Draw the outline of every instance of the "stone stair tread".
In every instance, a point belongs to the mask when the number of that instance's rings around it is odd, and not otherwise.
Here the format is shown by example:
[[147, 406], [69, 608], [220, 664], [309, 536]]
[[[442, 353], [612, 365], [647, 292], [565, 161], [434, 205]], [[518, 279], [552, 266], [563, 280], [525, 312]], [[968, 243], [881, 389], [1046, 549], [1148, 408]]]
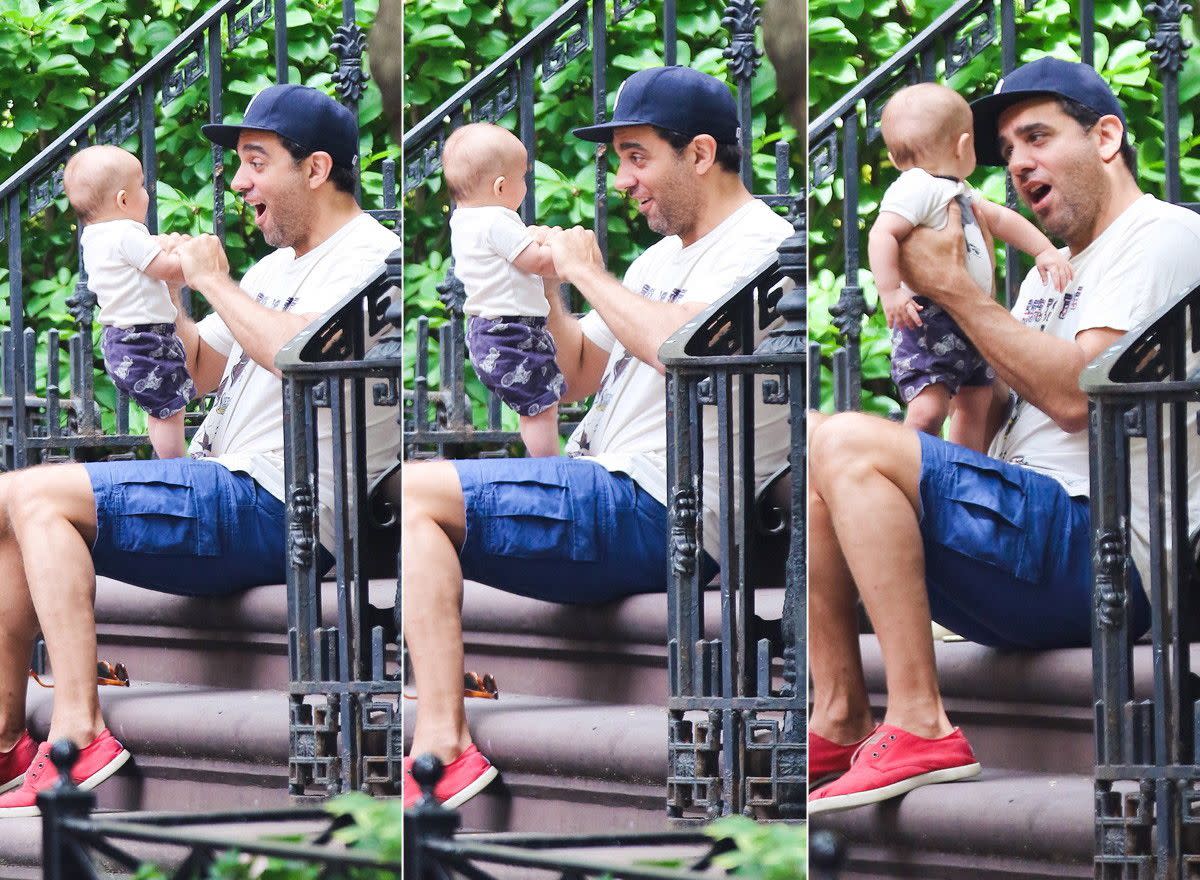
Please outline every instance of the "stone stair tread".
[[1027, 774], [987, 768], [976, 779], [959, 782], [925, 786], [884, 804], [811, 817], [812, 829], [831, 829], [844, 837], [852, 860], [857, 847], [862, 850], [885, 848], [893, 859], [919, 853], [922, 860], [953, 854], [1048, 862], [1090, 867], [1094, 843], [1092, 778], [1084, 775]]

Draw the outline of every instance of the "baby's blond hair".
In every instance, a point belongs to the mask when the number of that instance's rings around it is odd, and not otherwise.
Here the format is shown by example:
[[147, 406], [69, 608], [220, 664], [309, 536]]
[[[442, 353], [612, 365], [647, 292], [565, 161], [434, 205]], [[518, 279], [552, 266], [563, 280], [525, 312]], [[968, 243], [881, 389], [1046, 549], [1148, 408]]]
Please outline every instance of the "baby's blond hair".
[[106, 203], [121, 190], [130, 188], [141, 168], [140, 163], [135, 156], [116, 146], [96, 145], [84, 149], [72, 156], [64, 169], [63, 178], [64, 191], [81, 224], [87, 224], [102, 212]]
[[457, 202], [477, 197], [489, 190], [496, 178], [513, 173], [514, 167], [519, 167], [523, 177], [528, 154], [522, 142], [505, 128], [489, 123], [471, 123], [456, 129], [446, 140], [442, 153], [443, 172], [452, 198]]
[[922, 83], [900, 89], [885, 105], [881, 118], [881, 130], [884, 141], [893, 160], [899, 166], [910, 167], [953, 150], [962, 134], [973, 130], [973, 118], [968, 104], [957, 92], [945, 86], [934, 83]]

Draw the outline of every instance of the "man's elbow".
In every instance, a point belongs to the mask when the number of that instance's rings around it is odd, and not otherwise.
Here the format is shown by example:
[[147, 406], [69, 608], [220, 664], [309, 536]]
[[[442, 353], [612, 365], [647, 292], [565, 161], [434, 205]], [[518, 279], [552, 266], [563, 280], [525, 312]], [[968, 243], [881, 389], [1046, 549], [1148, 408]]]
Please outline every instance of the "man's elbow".
[[1089, 424], [1089, 416], [1088, 399], [1081, 395], [1063, 402], [1051, 415], [1052, 421], [1063, 431], [1068, 434], [1074, 434], [1087, 429]]

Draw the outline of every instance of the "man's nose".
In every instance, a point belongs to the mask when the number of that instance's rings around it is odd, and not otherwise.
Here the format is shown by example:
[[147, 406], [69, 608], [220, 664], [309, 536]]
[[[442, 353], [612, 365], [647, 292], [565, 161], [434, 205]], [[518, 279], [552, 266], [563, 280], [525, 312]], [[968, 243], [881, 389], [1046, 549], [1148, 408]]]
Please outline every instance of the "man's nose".
[[231, 187], [235, 192], [242, 193], [252, 188], [244, 172], [246, 167], [244, 165], [239, 167], [231, 183]]
[[626, 163], [623, 162], [619, 164], [615, 180], [615, 186], [618, 190], [627, 191], [634, 189], [637, 183], [636, 177], [631, 172]]

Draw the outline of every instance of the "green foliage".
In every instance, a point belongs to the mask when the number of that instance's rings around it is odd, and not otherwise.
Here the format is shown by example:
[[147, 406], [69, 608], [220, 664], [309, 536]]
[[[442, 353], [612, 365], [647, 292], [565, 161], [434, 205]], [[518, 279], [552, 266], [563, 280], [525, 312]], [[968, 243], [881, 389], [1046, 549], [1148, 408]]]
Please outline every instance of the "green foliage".
[[[329, 802], [325, 807], [332, 816], [351, 816], [352, 823], [334, 833], [335, 844], [356, 852], [367, 853], [383, 861], [397, 862], [402, 859], [403, 807], [400, 799], [375, 799], [359, 791], [343, 795]], [[324, 875], [320, 865], [293, 860], [251, 855], [232, 850], [217, 855], [204, 880], [316, 880]], [[364, 867], [347, 869], [343, 875], [349, 880], [395, 880], [395, 871]], [[145, 863], [140, 866], [132, 880], [168, 880], [170, 873], [155, 865]], [[276, 842], [302, 843], [300, 836], [290, 836], [286, 838], [270, 838]]]
[[[559, 7], [561, 0], [405, 0], [405, 119], [410, 129]], [[537, 222], [546, 225], [594, 225], [595, 146], [568, 133], [593, 119], [591, 51], [587, 51], [545, 82], [534, 76]], [[435, 175], [405, 198], [405, 311], [407, 351], [414, 353], [417, 319], [430, 318], [432, 368], [437, 364], [436, 328], [446, 320], [435, 286], [444, 278], [449, 259], [448, 200], [440, 175]], [[633, 71], [663, 63], [662, 0], [650, 0], [609, 29], [606, 85], [610, 112], [620, 83]], [[710, 0], [678, 0], [678, 62], [728, 80], [723, 52], [730, 38], [721, 20], [723, 6]], [[776, 94], [774, 70], [765, 57], [752, 82], [753, 128], [752, 158], [756, 193], [774, 192], [774, 145], [779, 139], [795, 142], [797, 133], [784, 122], [782, 105]], [[609, 163], [608, 269], [620, 276], [636, 256], [657, 238], [637, 215], [636, 208], [614, 190], [615, 163]], [[484, 416], [485, 391], [468, 368], [468, 389], [478, 419]], [[793, 160], [793, 179], [801, 173], [803, 158], [797, 150]], [[516, 131], [515, 110], [499, 122]], [[411, 387], [413, 365], [406, 366], [406, 387]], [[431, 368], [431, 384], [436, 386], [437, 370]]]
[[[45, 4], [32, 0], [0, 0], [0, 82], [14, 84], [0, 104], [0, 180], [8, 179], [99, 102], [113, 92], [213, 4], [213, 0], [66, 0]], [[173, 102], [156, 110], [159, 230], [196, 233], [213, 231], [214, 196], [210, 145], [199, 130], [208, 119], [208, 77], [204, 76]], [[73, 292], [78, 273], [75, 218], [62, 195], [42, 213], [22, 222], [23, 289], [26, 323], [39, 331], [39, 390], [45, 386], [46, 330], [62, 329], [61, 356], [65, 363], [67, 340], [75, 325], [64, 304]], [[332, 76], [339, 62], [329, 49], [335, 29], [342, 24], [342, 4], [333, 0], [295, 0], [288, 5], [289, 81], [303, 82], [333, 93]], [[253, 93], [274, 81], [273, 20], [269, 20], [236, 49], [226, 53], [223, 65], [223, 113], [239, 117]], [[378, 166], [384, 158], [399, 158], [399, 147], [385, 143], [386, 128], [379, 91], [369, 82], [361, 106], [364, 205], [379, 206], [382, 181]], [[227, 251], [236, 277], [269, 250], [253, 227], [253, 215], [228, 191], [223, 198], [227, 228]], [[98, 359], [95, 365], [97, 398], [110, 409], [115, 393]], [[378, 0], [356, 2], [357, 23], [367, 31], [374, 18]], [[0, 319], [6, 320], [10, 295], [7, 272], [0, 270]], [[227, 186], [236, 170], [237, 158], [227, 153], [224, 179]], [[113, 430], [113, 413], [104, 411], [105, 429]], [[136, 134], [123, 146], [140, 152]], [[134, 407], [134, 431], [142, 414]]]
[[760, 823], [747, 817], [734, 815], [722, 818], [711, 824], [705, 832], [716, 839], [731, 839], [735, 845], [735, 850], [717, 857], [714, 861], [718, 867], [726, 869], [731, 876], [756, 880], [804, 880], [807, 876], [807, 826], [802, 824]]
[[[911, 3], [888, 0], [810, 0], [810, 107], [813, 120], [830, 107], [860, 79], [875, 70], [952, 5], [952, 0]], [[1140, 183], [1145, 190], [1161, 195], [1164, 178], [1162, 87], [1146, 43], [1154, 28], [1136, 0], [1099, 0], [1095, 5], [1096, 25], [1095, 64], [1120, 97], [1128, 117], [1131, 139], [1138, 150]], [[822, 409], [831, 409], [830, 361], [840, 341], [826, 311], [841, 289], [845, 277], [843, 211], [844, 180], [838, 176], [811, 192], [809, 226], [810, 263], [809, 332], [822, 348]], [[1017, 5], [1018, 63], [1049, 54], [1073, 60], [1081, 58], [1077, 5], [1060, 0], [1043, 0], [1030, 12]], [[899, 412], [900, 406], [887, 376], [890, 342], [881, 310], [864, 321], [862, 336], [864, 390], [861, 407], [874, 412]], [[1200, 195], [1200, 137], [1196, 133], [1194, 99], [1200, 92], [1200, 60], [1193, 51], [1179, 73], [1182, 199], [1194, 202]], [[860, 140], [858, 240], [860, 260], [865, 263], [866, 236], [883, 191], [897, 177], [879, 139], [865, 146]], [[998, 40], [947, 81], [969, 100], [992, 93], [1001, 65]], [[980, 167], [970, 181], [989, 198], [1003, 203], [1005, 196], [1004, 170]], [[858, 276], [871, 308], [876, 304], [876, 293], [871, 273], [862, 266]], [[1183, 37], [1195, 42], [1195, 20], [1189, 17], [1183, 21]], [[865, 131], [865, 107], [859, 104], [859, 131]], [[998, 251], [999, 277], [1004, 278], [1004, 254]], [[1022, 256], [1022, 275], [1032, 264]], [[939, 61], [939, 81], [944, 70]]]

